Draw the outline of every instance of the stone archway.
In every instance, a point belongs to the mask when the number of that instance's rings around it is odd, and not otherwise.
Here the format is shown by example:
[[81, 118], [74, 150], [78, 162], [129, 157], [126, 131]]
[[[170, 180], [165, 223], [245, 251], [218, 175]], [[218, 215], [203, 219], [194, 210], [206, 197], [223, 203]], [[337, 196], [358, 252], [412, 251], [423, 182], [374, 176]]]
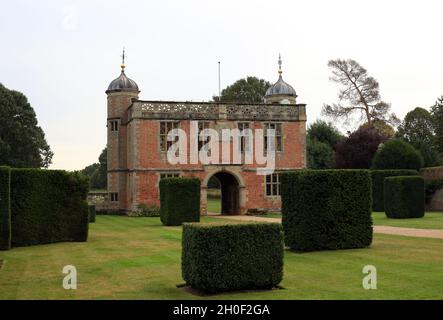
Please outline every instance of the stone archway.
[[225, 170], [219, 170], [208, 175], [204, 180], [202, 184], [202, 200], [206, 210], [207, 204], [207, 196], [206, 192], [207, 188], [207, 183], [211, 177], [216, 177], [220, 183], [221, 197], [221, 215], [237, 215], [241, 214], [242, 201], [243, 197], [242, 192], [244, 192], [244, 187], [242, 179], [235, 173]]

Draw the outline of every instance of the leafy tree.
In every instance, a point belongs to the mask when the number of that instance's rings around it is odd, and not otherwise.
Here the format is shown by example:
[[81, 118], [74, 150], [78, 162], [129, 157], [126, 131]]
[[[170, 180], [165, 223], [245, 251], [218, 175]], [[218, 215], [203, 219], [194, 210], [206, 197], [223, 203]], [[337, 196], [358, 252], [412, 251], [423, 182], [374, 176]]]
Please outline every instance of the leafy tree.
[[307, 167], [313, 169], [326, 169], [334, 167], [335, 155], [335, 149], [338, 142], [344, 139], [344, 136], [330, 123], [321, 120], [317, 120], [308, 127], [307, 132]]
[[434, 123], [431, 114], [425, 109], [417, 107], [413, 111], [408, 112], [398, 130], [396, 137], [402, 139], [410, 144], [422, 154], [424, 161], [424, 166], [428, 167], [432, 166], [436, 166], [440, 164], [439, 154], [435, 142]]
[[329, 169], [334, 167], [334, 161], [335, 153], [329, 144], [319, 141], [315, 139], [311, 139], [307, 138], [307, 167], [310, 169]]
[[392, 138], [395, 134], [395, 130], [392, 126], [385, 122], [380, 120], [373, 120], [371, 125], [370, 126], [367, 122], [360, 127], [372, 127], [376, 130], [381, 134], [389, 138]]
[[221, 91], [221, 97], [213, 96], [214, 101], [228, 102], [247, 103], [258, 103], [262, 102], [266, 91], [271, 85], [268, 81], [254, 77], [249, 76], [245, 79], [241, 79], [230, 85]]
[[53, 153], [50, 148], [45, 139], [45, 135], [42, 129], [38, 124], [35, 112], [29, 103], [25, 95], [20, 92], [8, 89], [0, 83], [0, 165], [5, 165], [13, 167], [48, 168], [52, 161]]
[[329, 79], [343, 86], [339, 93], [339, 102], [331, 105], [324, 105], [322, 113], [336, 119], [343, 119], [347, 122], [352, 114], [359, 113], [361, 117], [359, 121], [366, 121], [371, 127], [374, 120], [377, 120], [388, 123], [393, 125], [397, 125], [399, 121], [395, 114], [390, 112], [390, 105], [381, 100], [378, 81], [374, 78], [368, 75], [367, 70], [354, 60], [350, 59], [346, 60], [338, 59], [329, 61], [328, 65], [332, 70], [333, 76]]
[[419, 170], [423, 165], [423, 159], [421, 155], [412, 145], [405, 141], [400, 139], [391, 139], [381, 146], [374, 157], [372, 165], [372, 169], [382, 170], [385, 169], [406, 169]]
[[349, 169], [366, 169], [370, 168], [374, 156], [380, 144], [387, 140], [387, 137], [381, 134], [373, 128], [367, 127], [363, 127], [350, 134], [349, 137], [337, 144], [335, 162], [336, 160], [336, 168]]
[[99, 157], [99, 163], [95, 163], [88, 166], [84, 168], [81, 172], [82, 173], [90, 178], [90, 188], [95, 189], [107, 189], [107, 146], [101, 153]]
[[333, 124], [321, 120], [317, 120], [317, 121], [308, 126], [307, 133], [307, 138], [316, 140], [320, 142], [325, 143], [330, 146], [334, 150], [335, 150], [337, 143], [344, 139], [344, 137]]
[[437, 143], [438, 152], [443, 153], [443, 96], [442, 96], [437, 99], [437, 100], [435, 104], [431, 107], [431, 114], [433, 119], [436, 138], [436, 145]]

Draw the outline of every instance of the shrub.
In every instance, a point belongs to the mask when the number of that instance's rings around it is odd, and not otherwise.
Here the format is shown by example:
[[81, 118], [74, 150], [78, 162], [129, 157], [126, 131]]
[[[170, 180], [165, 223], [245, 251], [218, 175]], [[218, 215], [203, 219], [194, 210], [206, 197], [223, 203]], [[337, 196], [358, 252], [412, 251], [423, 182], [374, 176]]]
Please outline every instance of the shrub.
[[182, 276], [186, 283], [194, 288], [213, 293], [225, 291], [249, 289], [269, 289], [279, 284], [283, 276], [283, 256], [284, 244], [281, 224], [273, 223], [210, 224], [185, 223], [183, 227], [182, 248]]
[[373, 158], [380, 144], [387, 140], [387, 137], [382, 134], [374, 128], [368, 127], [362, 127], [350, 134], [349, 137], [343, 140], [336, 145], [335, 164], [336, 168], [345, 169], [369, 169]]
[[11, 246], [11, 222], [10, 199], [10, 169], [7, 167], [0, 167], [0, 250], [9, 250]]
[[282, 220], [285, 236], [285, 244], [294, 250], [299, 251], [331, 250], [368, 247], [372, 242], [371, 193], [371, 178], [368, 170], [301, 170], [296, 172], [283, 173], [281, 183], [282, 213]]
[[388, 141], [382, 146], [379, 149], [375, 155], [372, 164], [372, 169], [404, 169], [419, 170], [423, 165], [423, 158], [419, 152], [410, 144], [402, 140], [398, 139], [393, 139]]
[[135, 217], [159, 217], [160, 215], [160, 211], [159, 207], [155, 206], [149, 206], [145, 204], [142, 203], [137, 206], [137, 210], [136, 211], [132, 211], [128, 213], [128, 216]]
[[419, 218], [424, 216], [425, 210], [425, 203], [424, 180], [421, 176], [398, 176], [396, 177], [390, 177], [386, 178], [384, 183], [385, 203], [385, 210], [387, 218]]
[[95, 223], [96, 219], [96, 214], [95, 205], [88, 205], [89, 218], [89, 222], [91, 223]]
[[327, 144], [319, 141], [315, 139], [307, 139], [306, 142], [307, 166], [311, 169], [329, 169], [334, 167], [334, 162], [335, 154], [333, 149]]
[[416, 175], [419, 173], [414, 170], [371, 170], [372, 184], [372, 211], [384, 211], [384, 180], [386, 177], [397, 176], [403, 176]]
[[12, 246], [25, 246], [63, 241], [86, 241], [88, 233], [88, 207], [86, 201], [89, 186], [87, 177], [77, 173], [69, 173], [64, 171], [54, 170], [26, 169], [11, 169], [11, 210], [12, 232]]
[[160, 216], [162, 224], [169, 226], [175, 226], [180, 225], [184, 222], [200, 222], [200, 181], [196, 178], [167, 178], [160, 181]]

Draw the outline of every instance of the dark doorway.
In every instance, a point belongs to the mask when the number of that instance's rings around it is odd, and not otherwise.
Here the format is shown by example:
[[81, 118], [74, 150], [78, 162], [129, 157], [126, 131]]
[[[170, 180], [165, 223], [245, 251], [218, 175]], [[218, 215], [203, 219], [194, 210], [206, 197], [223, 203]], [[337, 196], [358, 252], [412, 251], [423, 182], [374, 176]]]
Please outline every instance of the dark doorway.
[[[219, 172], [213, 175], [210, 180], [215, 180], [215, 179], [219, 182], [220, 198], [220, 211], [222, 215], [235, 215], [239, 214], [239, 185], [237, 180], [232, 174], [225, 172]], [[208, 199], [209, 201], [209, 194]]]

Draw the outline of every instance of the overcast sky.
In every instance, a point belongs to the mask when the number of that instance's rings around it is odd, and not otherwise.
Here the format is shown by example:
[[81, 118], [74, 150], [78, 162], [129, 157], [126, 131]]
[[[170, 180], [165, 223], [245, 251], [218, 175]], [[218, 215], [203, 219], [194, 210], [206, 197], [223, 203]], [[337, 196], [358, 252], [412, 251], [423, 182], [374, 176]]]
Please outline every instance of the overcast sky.
[[140, 98], [146, 100], [208, 101], [218, 90], [217, 61], [221, 61], [222, 88], [240, 78], [251, 75], [276, 82], [278, 53], [282, 54], [284, 80], [292, 85], [298, 93], [298, 102], [307, 104], [308, 123], [319, 118], [322, 104], [336, 101], [338, 86], [329, 81], [328, 59], [351, 58], [357, 60], [379, 81], [383, 100], [391, 103], [394, 112], [401, 117], [416, 106], [429, 108], [443, 92], [443, 27], [442, 22], [443, 0], [401, 1], [311, 1], [246, 1], [236, 0], [208, 1], [24, 1], [3, 1], [0, 11], [0, 82], [9, 88], [23, 92], [29, 99], [46, 134], [47, 140], [55, 154], [51, 168], [80, 169], [96, 161], [106, 142], [106, 89], [108, 84], [119, 75], [121, 50], [124, 45], [127, 53], [126, 74], [137, 82], [141, 91]]

